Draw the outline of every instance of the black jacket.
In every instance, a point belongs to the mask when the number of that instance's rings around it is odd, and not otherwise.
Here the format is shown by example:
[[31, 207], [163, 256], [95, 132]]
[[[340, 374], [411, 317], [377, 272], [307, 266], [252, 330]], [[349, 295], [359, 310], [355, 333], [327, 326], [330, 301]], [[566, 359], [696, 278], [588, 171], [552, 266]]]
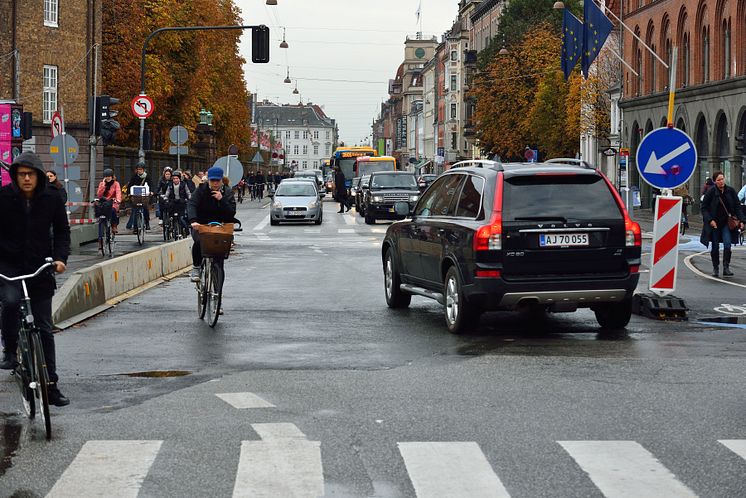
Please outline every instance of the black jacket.
[[[66, 262], [70, 252], [70, 229], [64, 205], [59, 192], [50, 188], [43, 170], [39, 170], [39, 185], [27, 211], [26, 200], [14, 183], [0, 188], [0, 265], [0, 273], [10, 276], [32, 273], [45, 263], [45, 258], [51, 257], [55, 260]], [[54, 293], [55, 285], [54, 277], [50, 273], [41, 275], [32, 281], [28, 282], [29, 292], [32, 298], [43, 299], [51, 297]], [[50, 239], [50, 228], [52, 235]]]
[[335, 174], [335, 191], [337, 196], [345, 197], [347, 193], [346, 182], [345, 174], [338, 170]]
[[64, 184], [61, 184], [60, 186], [50, 183], [49, 186], [50, 189], [57, 192], [61, 197], [63, 200], [63, 204], [67, 204], [68, 200], [67, 192], [66, 191], [64, 187]]
[[128, 188], [128, 193], [131, 193], [131, 186], [143, 186], [147, 184], [150, 188], [151, 193], [152, 191], [152, 187], [150, 183], [146, 172], [145, 178], [140, 178], [137, 174], [133, 174], [127, 186]]
[[224, 185], [221, 186], [222, 200], [216, 201], [210, 192], [209, 184], [206, 182], [197, 187], [195, 191], [191, 196], [188, 205], [188, 221], [203, 224], [214, 222], [228, 223], [233, 222], [236, 212], [236, 202], [232, 190]]
[[[720, 191], [715, 185], [705, 192], [701, 205], [701, 211], [703, 218], [703, 229], [701, 235], [700, 240], [703, 245], [707, 246], [711, 240], [712, 227], [710, 225], [710, 221], [717, 218], [717, 212], [720, 205]], [[722, 198], [728, 213], [739, 218], [742, 222], [746, 222], [746, 214], [743, 210], [743, 207], [738, 200], [737, 193], [732, 187], [726, 185], [723, 192]], [[737, 231], [732, 231], [732, 240], [737, 241]]]
[[182, 210], [186, 207], [191, 194], [191, 192], [188, 186], [185, 182], [181, 182], [178, 187], [179, 199], [177, 200], [175, 191], [177, 188], [175, 184], [171, 183], [162, 197], [166, 201], [168, 206], [172, 209]]

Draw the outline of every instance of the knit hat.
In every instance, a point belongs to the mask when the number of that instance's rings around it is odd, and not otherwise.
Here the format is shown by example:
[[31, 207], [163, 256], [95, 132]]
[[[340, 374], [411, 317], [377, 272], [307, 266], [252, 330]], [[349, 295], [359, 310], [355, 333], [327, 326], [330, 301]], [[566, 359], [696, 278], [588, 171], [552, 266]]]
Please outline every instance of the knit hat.
[[214, 166], [207, 170], [207, 176], [208, 180], [222, 180], [224, 173], [223, 169], [217, 166]]

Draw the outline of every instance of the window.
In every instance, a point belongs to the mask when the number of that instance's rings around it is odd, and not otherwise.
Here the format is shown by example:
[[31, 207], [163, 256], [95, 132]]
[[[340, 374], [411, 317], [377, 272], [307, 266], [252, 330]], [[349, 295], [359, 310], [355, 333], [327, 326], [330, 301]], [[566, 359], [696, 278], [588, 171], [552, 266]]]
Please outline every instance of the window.
[[307, 145], [303, 145], [303, 155], [307, 155], [308, 153], [308, 147]]
[[466, 181], [462, 190], [455, 212], [455, 217], [462, 217], [476, 219], [480, 213], [481, 207], [481, 199], [484, 186], [484, 179], [474, 176], [469, 176]]
[[298, 145], [294, 145], [293, 151], [294, 149], [294, 154], [297, 155], [299, 154], [299, 147]]
[[303, 139], [308, 139], [308, 131], [303, 131]]
[[729, 23], [726, 21], [724, 21], [723, 26], [723, 56], [724, 78], [730, 78], [731, 39], [731, 32]]
[[304, 160], [303, 162], [302, 160], [302, 168], [304, 169], [308, 169], [308, 161]]
[[43, 69], [43, 123], [50, 123], [52, 118], [53, 113], [57, 110], [57, 85], [58, 81], [57, 74], [58, 70], [57, 66], [49, 66], [45, 65]]
[[316, 143], [313, 147], [313, 153], [314, 155], [318, 155], [319, 153], [319, 145], [316, 145]]
[[450, 118], [452, 119], [456, 119], [457, 117], [457, 105], [456, 103], [452, 103], [450, 107]]
[[295, 131], [294, 133], [294, 137], [295, 139], [299, 139], [300, 137], [300, 133], [299, 131]]
[[320, 139], [319, 138], [319, 130], [318, 132], [317, 130], [313, 132], [313, 138], [316, 140]]
[[702, 41], [702, 73], [703, 71], [702, 82], [706, 84], [709, 80], [709, 43], [708, 32], [707, 28], [703, 28]]
[[452, 50], [450, 54], [450, 60], [453, 61], [457, 61], [458, 58], [458, 54], [457, 50]]
[[326, 144], [326, 154], [328, 157], [331, 153], [331, 146], [330, 144]]
[[44, 0], [44, 26], [57, 27], [58, 25], [58, 12], [59, 8], [58, 4], [58, 0]]
[[316, 169], [318, 168], [318, 164], [319, 165], [317, 160], [314, 160], [313, 163], [313, 168]]
[[684, 37], [683, 48], [683, 74], [682, 83], [684, 87], [689, 86], [690, 68], [690, 52], [689, 35], [685, 33]]
[[454, 201], [459, 191], [459, 187], [464, 176], [463, 174], [450, 174], [439, 179], [427, 190], [416, 207], [415, 212], [415, 216], [427, 217], [436, 216], [448, 216], [453, 214]]
[[457, 76], [455, 75], [451, 75], [450, 80], [450, 90], [452, 91], [456, 91], [457, 89]]
[[285, 133], [285, 137], [287, 141], [288, 140], [291, 138], [291, 131], [287, 130]]
[[328, 129], [326, 132], [326, 139], [330, 139], [330, 132]]
[[636, 70], [638, 74], [638, 79], [637, 84], [638, 82], [637, 94], [638, 96], [642, 95], [643, 91], [642, 89], [643, 85], [643, 70], [642, 55], [641, 50], [638, 49], [637, 54], [637, 65]]
[[456, 134], [455, 132], [451, 134], [451, 145], [450, 149], [453, 150], [457, 150], [457, 132]]

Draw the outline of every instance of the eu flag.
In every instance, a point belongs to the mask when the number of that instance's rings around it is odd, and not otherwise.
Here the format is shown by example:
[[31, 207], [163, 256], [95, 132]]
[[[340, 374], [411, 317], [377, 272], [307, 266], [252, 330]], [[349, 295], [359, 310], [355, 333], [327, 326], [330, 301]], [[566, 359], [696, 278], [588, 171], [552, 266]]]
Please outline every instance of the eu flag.
[[613, 27], [612, 23], [592, 0], [584, 0], [584, 28], [582, 49], [581, 68], [585, 77], [587, 78], [590, 66], [598, 55]]
[[583, 24], [568, 9], [564, 9], [562, 32], [562, 56], [561, 63], [563, 72], [566, 80], [568, 79], [572, 71], [575, 67], [581, 55], [582, 47], [582, 42]]

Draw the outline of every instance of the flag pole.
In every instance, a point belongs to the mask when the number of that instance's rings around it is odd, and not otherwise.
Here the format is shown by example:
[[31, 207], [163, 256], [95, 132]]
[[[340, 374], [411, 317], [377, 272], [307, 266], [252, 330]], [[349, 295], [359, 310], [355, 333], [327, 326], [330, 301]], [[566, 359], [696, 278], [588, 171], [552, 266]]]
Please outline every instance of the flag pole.
[[674, 105], [676, 82], [677, 55], [678, 47], [674, 46], [672, 50], [672, 58], [669, 82], [669, 92], [668, 111], [667, 120], [668, 128], [674, 128]]

